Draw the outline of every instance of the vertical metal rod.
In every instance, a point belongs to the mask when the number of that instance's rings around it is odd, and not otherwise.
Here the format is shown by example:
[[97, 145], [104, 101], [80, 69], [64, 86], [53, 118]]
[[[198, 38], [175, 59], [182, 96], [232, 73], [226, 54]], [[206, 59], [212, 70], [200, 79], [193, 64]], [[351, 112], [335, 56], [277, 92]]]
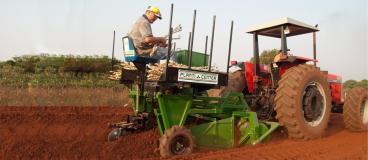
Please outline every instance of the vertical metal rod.
[[[253, 44], [254, 52], [253, 54], [255, 62], [254, 63], [254, 73], [256, 76], [256, 77], [260, 76], [259, 71], [260, 70], [259, 67], [259, 54], [258, 37], [258, 33], [254, 32], [253, 35]], [[259, 79], [256, 79], [254, 82], [254, 91], [255, 95], [258, 95], [259, 91], [259, 89], [258, 89], [260, 85]]]
[[111, 65], [111, 69], [113, 72], [114, 60], [114, 55], [115, 41], [115, 31], [114, 29], [113, 36], [113, 43], [112, 54]]
[[203, 65], [206, 66], [207, 66], [206, 60], [207, 58], [207, 47], [208, 41], [208, 37], [206, 34], [205, 48], [204, 57], [204, 61]]
[[[313, 32], [313, 59], [316, 60], [316, 32]], [[314, 66], [316, 66], [316, 61], [312, 62], [314, 63]]]
[[213, 19], [212, 34], [211, 41], [210, 54], [209, 67], [208, 71], [211, 71], [212, 57], [213, 50], [214, 36], [215, 27], [216, 19], [216, 15], [214, 15]]
[[176, 55], [175, 54], [176, 48], [176, 42], [174, 42], [174, 43], [173, 47], [174, 45], [173, 50], [171, 54], [171, 57], [169, 57], [170, 60], [172, 56]]
[[196, 10], [194, 10], [193, 21], [192, 31], [191, 42], [189, 57], [189, 69], [191, 69], [192, 61], [192, 52], [193, 48], [194, 36], [195, 27], [196, 15]]
[[229, 65], [231, 53], [232, 40], [233, 28], [233, 21], [231, 21], [231, 25], [230, 36], [229, 45], [228, 54], [227, 65], [226, 63], [227, 67], [227, 72], [226, 72], [228, 75], [229, 71]]
[[187, 61], [188, 63], [187, 63], [189, 67], [189, 60], [190, 61], [189, 57], [190, 59], [189, 54], [190, 50], [191, 36], [191, 32], [189, 32], [188, 46], [187, 50], [186, 54], [187, 52], [186, 57], [187, 55]]
[[287, 47], [287, 43], [286, 36], [284, 32], [285, 28], [284, 27], [286, 26], [281, 26], [281, 49], [283, 54], [286, 55], [287, 55], [287, 49], [288, 51]]
[[168, 74], [167, 76], [166, 72], [167, 74], [167, 69], [168, 67], [170, 54], [171, 50], [172, 36], [172, 24], [173, 10], [174, 6], [172, 2], [171, 7], [170, 17], [169, 30], [169, 34], [168, 49], [167, 55], [166, 58], [167, 56], [165, 71], [165, 81], [167, 81]]
[[259, 53], [258, 38], [258, 33], [254, 32], [253, 35], [253, 47], [254, 51], [253, 55], [254, 59], [254, 72], [256, 76], [259, 76]]

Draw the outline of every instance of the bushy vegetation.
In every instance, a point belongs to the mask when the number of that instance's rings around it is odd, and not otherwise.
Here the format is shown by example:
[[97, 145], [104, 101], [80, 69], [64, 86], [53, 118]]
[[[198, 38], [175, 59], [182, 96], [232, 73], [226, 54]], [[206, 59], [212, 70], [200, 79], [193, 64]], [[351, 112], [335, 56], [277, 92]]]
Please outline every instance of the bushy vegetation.
[[[0, 106], [122, 106], [129, 102], [126, 88], [117, 82], [108, 79], [109, 73], [111, 69], [111, 60], [106, 56], [74, 56], [70, 55], [62, 56], [43, 54], [41, 55], [27, 55], [13, 58], [4, 62], [0, 62], [0, 98], [1, 96]], [[118, 63], [116, 60], [114, 63]]]
[[352, 80], [348, 80], [343, 83], [343, 86], [344, 90], [349, 89], [356, 87], [359, 87], [368, 88], [368, 80], [366, 79], [364, 79], [360, 81]]
[[78, 87], [108, 87], [115, 86], [117, 83], [107, 79], [109, 72], [111, 69], [111, 60], [106, 56], [75, 56], [69, 55], [65, 56], [63, 55], [59, 56], [55, 55], [42, 54], [40, 55], [27, 55], [16, 57], [5, 62], [0, 62], [0, 86], [21, 87], [27, 87], [31, 86], [40, 87], [71, 87], [69, 86]]
[[2, 65], [9, 65], [13, 67], [19, 67], [23, 73], [60, 73], [69, 72], [82, 73], [80, 74], [87, 73], [104, 73], [108, 72], [111, 68], [111, 59], [106, 56], [85, 56], [61, 55], [61, 56], [45, 54], [39, 55], [26, 55], [17, 57], [13, 57], [13, 59], [2, 63]]
[[[56, 55], [43, 54], [39, 55], [26, 55], [12, 58], [11, 60], [0, 62], [0, 86], [17, 87], [27, 87], [31, 86], [36, 87], [110, 87], [117, 86], [117, 82], [108, 80], [107, 78], [111, 69], [111, 60], [106, 56], [90, 56]], [[348, 80], [343, 83], [344, 90], [355, 87], [361, 87], [368, 88], [368, 80], [365, 79], [360, 81], [352, 80]], [[277, 53], [277, 49], [263, 51], [260, 56], [260, 62], [263, 64], [269, 64]], [[114, 60], [115, 65], [118, 61]]]
[[[260, 55], [259, 57], [260, 63], [260, 64], [267, 65], [271, 64], [273, 62], [274, 58], [279, 52], [279, 50], [277, 49], [272, 49], [270, 50], [263, 50]], [[253, 63], [254, 63], [254, 57], [251, 57], [250, 61]]]

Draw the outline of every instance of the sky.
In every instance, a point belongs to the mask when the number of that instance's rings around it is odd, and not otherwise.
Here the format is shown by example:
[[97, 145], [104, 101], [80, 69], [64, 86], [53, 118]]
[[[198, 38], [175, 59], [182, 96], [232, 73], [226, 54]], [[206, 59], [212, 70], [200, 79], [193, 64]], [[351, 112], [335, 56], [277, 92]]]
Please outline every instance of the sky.
[[[221, 68], [226, 66], [231, 21], [234, 21], [234, 27], [231, 60], [245, 61], [251, 59], [253, 52], [252, 35], [246, 33], [247, 29], [252, 26], [284, 17], [289, 17], [311, 25], [317, 24], [320, 30], [317, 34], [317, 65], [323, 70], [342, 76], [344, 81], [350, 79], [360, 80], [368, 78], [368, 4], [366, 0], [302, 0], [259, 0], [255, 1], [245, 0], [114, 0], [0, 0], [0, 61], [8, 60], [16, 56], [45, 53], [61, 55], [61, 54], [82, 55], [106, 55], [111, 56], [113, 40], [113, 31], [116, 30], [115, 58], [123, 59], [121, 39], [129, 30], [134, 21], [143, 14], [146, 8], [150, 5], [159, 7], [163, 16], [163, 20], [158, 20], [151, 26], [155, 36], [163, 36], [168, 33], [171, 2], [174, 4], [173, 26], [180, 24], [183, 26], [183, 31], [179, 33], [181, 39], [175, 41], [178, 49], [187, 49], [188, 35], [192, 28], [194, 10], [197, 10], [193, 50], [203, 52], [205, 48], [205, 35], [211, 36], [213, 15], [216, 15], [216, 29], [214, 38], [213, 63]], [[288, 47], [292, 55], [313, 58], [312, 33], [288, 38]], [[276, 48], [280, 48], [280, 39], [265, 37], [259, 37], [260, 51]]]

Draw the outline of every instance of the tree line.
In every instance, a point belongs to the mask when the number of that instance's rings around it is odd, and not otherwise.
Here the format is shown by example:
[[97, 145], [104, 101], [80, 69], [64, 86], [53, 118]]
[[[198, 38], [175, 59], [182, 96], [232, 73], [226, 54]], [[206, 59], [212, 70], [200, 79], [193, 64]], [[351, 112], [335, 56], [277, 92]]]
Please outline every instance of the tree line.
[[[39, 55], [26, 55], [14, 57], [10, 60], [4, 62], [0, 62], [0, 68], [6, 66], [15, 68], [19, 71], [23, 73], [34, 73], [32, 74], [40, 73], [53, 74], [58, 73], [73, 72], [76, 76], [81, 75], [85, 73], [108, 73], [111, 69], [111, 59], [106, 56], [99, 56], [97, 55], [93, 56], [89, 56], [57, 55], [41, 54]], [[114, 63], [117, 63], [117, 60], [114, 59]]]
[[[62, 77], [68, 76], [72, 74], [76, 77], [81, 77], [84, 75], [96, 74], [103, 75], [107, 74], [111, 69], [111, 59], [106, 56], [99, 56], [97, 55], [93, 56], [55, 55], [43, 54], [38, 55], [26, 55], [14, 57], [10, 60], [2, 62], [0, 62], [0, 77], [2, 77], [2, 81], [7, 78], [10, 82], [16, 80], [23, 82], [25, 78], [14, 78], [23, 73], [28, 75], [26, 77], [35, 77], [31, 75], [33, 74], [37, 75], [38, 79], [45, 77], [41, 75], [59, 75]], [[270, 64], [273, 60], [274, 56], [279, 52], [276, 48], [271, 50], [264, 50], [260, 55], [260, 64]], [[360, 81], [354, 80], [346, 80], [343, 84], [344, 90], [355, 87], [361, 87], [368, 88], [368, 79], [364, 79]], [[113, 61], [114, 64], [121, 62], [115, 59]], [[106, 78], [97, 76], [93, 79], [102, 78]], [[42, 78], [51, 81], [49, 76], [48, 78]], [[61, 78], [58, 76], [59, 78], [55, 78], [55, 82], [56, 81]], [[253, 57], [249, 60], [253, 62]], [[12, 76], [13, 78], [8, 77]]]

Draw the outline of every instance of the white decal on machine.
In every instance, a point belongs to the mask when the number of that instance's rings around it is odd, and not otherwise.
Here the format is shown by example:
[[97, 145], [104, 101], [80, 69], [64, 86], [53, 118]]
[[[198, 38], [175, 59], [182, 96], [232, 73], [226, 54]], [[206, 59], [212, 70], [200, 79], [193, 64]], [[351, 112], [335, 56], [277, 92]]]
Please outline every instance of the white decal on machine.
[[185, 70], [179, 70], [178, 73], [178, 81], [185, 82], [201, 83], [210, 84], [218, 84], [218, 74], [213, 73], [201, 72]]

